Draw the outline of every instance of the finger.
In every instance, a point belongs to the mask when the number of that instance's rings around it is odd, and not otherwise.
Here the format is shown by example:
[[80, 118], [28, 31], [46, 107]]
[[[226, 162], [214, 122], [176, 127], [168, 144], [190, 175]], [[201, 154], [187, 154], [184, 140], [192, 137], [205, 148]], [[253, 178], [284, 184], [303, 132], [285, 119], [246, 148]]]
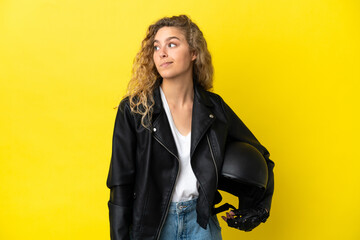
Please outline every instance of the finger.
[[234, 213], [230, 212], [229, 213], [225, 213], [227, 214], [227, 218], [229, 218], [233, 219], [235, 215]]
[[230, 216], [235, 216], [235, 213], [232, 211], [229, 212]]
[[227, 218], [225, 216], [221, 216], [224, 221], [227, 222]]

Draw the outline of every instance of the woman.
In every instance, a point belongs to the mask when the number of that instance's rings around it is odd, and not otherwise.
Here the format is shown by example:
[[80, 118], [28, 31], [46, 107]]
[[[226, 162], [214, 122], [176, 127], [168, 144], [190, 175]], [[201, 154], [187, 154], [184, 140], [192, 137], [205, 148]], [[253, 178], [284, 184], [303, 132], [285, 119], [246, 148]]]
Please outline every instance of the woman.
[[[149, 27], [141, 48], [134, 61], [132, 78], [129, 83], [127, 95], [119, 105], [114, 128], [112, 156], [107, 184], [111, 191], [108, 204], [111, 233], [111, 239], [221, 239], [221, 230], [216, 215], [212, 214], [213, 207], [221, 198], [217, 189], [219, 168], [221, 169], [226, 141], [242, 141], [252, 144], [265, 156], [272, 174], [273, 162], [268, 158], [269, 154], [220, 96], [209, 91], [212, 87], [213, 68], [206, 42], [200, 29], [185, 15], [161, 19]], [[259, 205], [259, 209], [265, 209], [269, 213], [273, 188], [273, 180], [269, 179], [267, 191]], [[234, 213], [230, 212], [224, 220], [234, 217]]]

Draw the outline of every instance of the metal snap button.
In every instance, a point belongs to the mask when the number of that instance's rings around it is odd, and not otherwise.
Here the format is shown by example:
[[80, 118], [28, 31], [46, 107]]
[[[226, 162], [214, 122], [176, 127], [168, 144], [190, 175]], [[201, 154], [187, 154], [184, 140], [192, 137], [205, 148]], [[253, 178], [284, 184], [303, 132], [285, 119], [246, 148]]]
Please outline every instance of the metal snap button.
[[212, 114], [209, 115], [210, 118], [214, 118], [214, 115]]
[[156, 132], [158, 130], [155, 128], [153, 128], [153, 131]]

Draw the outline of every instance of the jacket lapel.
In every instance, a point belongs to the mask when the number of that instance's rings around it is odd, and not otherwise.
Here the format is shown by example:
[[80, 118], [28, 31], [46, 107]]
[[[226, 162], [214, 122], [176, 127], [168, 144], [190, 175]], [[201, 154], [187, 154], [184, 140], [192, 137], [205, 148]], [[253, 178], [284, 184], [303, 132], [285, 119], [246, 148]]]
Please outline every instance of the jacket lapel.
[[178, 154], [176, 145], [173, 137], [168, 119], [162, 103], [159, 87], [156, 87], [153, 92], [154, 94], [154, 98], [155, 104], [153, 110], [153, 122], [151, 130], [153, 134], [154, 137], [169, 151], [174, 155], [178, 157]]
[[190, 157], [192, 157], [195, 151], [197, 146], [204, 135], [215, 119], [215, 115], [212, 112], [211, 108], [213, 105], [208, 98], [206, 91], [199, 86], [194, 82], [194, 99], [192, 116], [191, 137], [191, 142]]
[[[211, 108], [213, 105], [209, 99], [205, 90], [201, 87], [197, 85], [194, 80], [194, 97], [192, 117], [191, 136], [191, 140], [190, 157], [192, 157], [195, 151], [197, 146], [204, 135], [215, 119], [215, 116], [212, 112]], [[151, 130], [154, 137], [158, 139], [164, 147], [174, 155], [178, 156], [177, 148], [171, 131], [167, 116], [163, 107], [159, 87], [155, 87], [153, 93], [155, 104], [153, 108], [153, 115], [152, 117], [153, 121]]]

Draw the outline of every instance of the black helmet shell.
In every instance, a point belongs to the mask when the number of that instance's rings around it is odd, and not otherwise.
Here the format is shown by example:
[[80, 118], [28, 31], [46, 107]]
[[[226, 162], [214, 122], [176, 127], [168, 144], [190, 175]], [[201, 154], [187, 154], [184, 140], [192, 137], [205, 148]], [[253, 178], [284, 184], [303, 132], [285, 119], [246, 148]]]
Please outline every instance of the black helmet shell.
[[261, 153], [253, 146], [247, 143], [243, 142], [231, 142], [226, 148], [223, 166], [222, 168], [221, 175], [227, 178], [231, 178], [238, 182], [247, 184], [254, 185], [261, 188], [266, 188], [267, 183], [268, 179], [268, 173], [267, 164], [265, 159]]
[[261, 200], [266, 189], [268, 178], [268, 170], [266, 161], [263, 155], [253, 146], [245, 142], [240, 142], [236, 141], [234, 142], [229, 142], [226, 147], [225, 151], [223, 164], [219, 179], [218, 189], [229, 193], [238, 197], [239, 201], [239, 209], [243, 209], [254, 206], [257, 202]]

